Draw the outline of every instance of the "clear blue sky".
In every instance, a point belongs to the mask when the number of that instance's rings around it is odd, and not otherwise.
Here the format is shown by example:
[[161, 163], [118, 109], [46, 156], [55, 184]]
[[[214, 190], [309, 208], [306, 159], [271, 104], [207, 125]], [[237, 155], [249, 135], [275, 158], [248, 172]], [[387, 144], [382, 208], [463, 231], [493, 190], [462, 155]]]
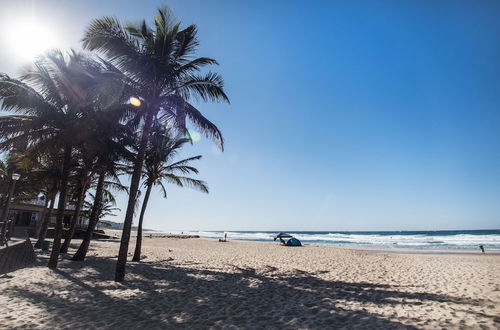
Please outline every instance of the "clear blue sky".
[[[225, 78], [231, 105], [199, 105], [200, 109], [222, 129], [226, 139], [226, 150], [222, 155], [206, 140], [186, 149], [185, 155], [204, 154], [204, 159], [199, 164], [201, 175], [210, 185], [211, 193], [206, 195], [193, 191], [170, 188], [167, 201], [158, 192], [151, 200], [145, 227], [166, 230], [216, 229], [225, 230], [383, 230], [500, 228], [500, 5], [498, 1], [413, 0], [401, 1], [188, 1], [3, 1], [0, 5], [0, 21], [16, 19], [32, 13], [57, 35], [57, 46], [77, 47], [83, 30], [91, 18], [112, 14], [124, 20], [151, 19], [158, 4], [169, 4], [183, 23], [198, 25], [201, 44], [199, 55], [217, 58], [221, 65], [217, 69]], [[5, 46], [6, 33], [14, 33], [3, 25], [0, 40], [0, 71], [14, 73], [22, 61]], [[122, 195], [119, 206], [125, 209], [125, 199]], [[123, 214], [112, 220], [123, 221]]]

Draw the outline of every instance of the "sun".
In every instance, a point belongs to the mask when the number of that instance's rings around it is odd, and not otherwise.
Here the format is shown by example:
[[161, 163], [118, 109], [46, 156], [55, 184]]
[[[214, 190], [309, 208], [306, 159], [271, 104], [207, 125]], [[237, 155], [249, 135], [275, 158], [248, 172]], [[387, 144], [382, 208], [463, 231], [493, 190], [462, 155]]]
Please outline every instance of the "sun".
[[4, 50], [21, 61], [30, 61], [47, 50], [55, 48], [57, 45], [57, 39], [48, 26], [32, 20], [28, 20], [24, 21], [20, 20], [7, 24], [7, 30], [4, 29], [7, 48]]

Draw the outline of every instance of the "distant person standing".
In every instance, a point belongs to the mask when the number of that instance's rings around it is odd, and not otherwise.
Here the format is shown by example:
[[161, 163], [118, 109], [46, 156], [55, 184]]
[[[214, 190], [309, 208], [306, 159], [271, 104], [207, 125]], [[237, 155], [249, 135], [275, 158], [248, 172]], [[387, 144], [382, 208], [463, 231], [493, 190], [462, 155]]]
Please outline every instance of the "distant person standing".
[[485, 253], [484, 246], [483, 245], [479, 245], [479, 247], [483, 254]]
[[227, 234], [225, 231], [224, 236], [224, 241], [227, 241]]

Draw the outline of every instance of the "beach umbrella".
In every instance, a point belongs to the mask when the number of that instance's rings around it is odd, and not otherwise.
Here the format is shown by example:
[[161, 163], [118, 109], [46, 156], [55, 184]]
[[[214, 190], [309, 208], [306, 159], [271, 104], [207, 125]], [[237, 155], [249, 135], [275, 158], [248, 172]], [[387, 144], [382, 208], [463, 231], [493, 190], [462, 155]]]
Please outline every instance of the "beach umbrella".
[[281, 238], [290, 238], [294, 237], [290, 235], [282, 232], [281, 232], [275, 236], [274, 239], [275, 240]]

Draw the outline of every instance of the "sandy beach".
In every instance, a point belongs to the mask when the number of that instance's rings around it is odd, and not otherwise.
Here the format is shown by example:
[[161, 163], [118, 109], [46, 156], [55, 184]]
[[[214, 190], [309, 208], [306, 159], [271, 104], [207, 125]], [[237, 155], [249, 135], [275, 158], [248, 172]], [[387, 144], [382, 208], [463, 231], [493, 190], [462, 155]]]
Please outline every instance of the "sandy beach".
[[[139, 263], [130, 262], [125, 283], [113, 282], [113, 274], [119, 241], [93, 241], [87, 262], [71, 262], [66, 254], [57, 271], [46, 268], [48, 254], [40, 254], [38, 264], [34, 267], [19, 270], [0, 276], [0, 328], [56, 329], [211, 328], [402, 328], [406, 329], [467, 328], [499, 329], [500, 325], [500, 257], [484, 255], [439, 255], [374, 253], [326, 246], [307, 246], [299, 248], [289, 248], [266, 242], [232, 241], [224, 243], [209, 239], [180, 239], [150, 238], [145, 237], [143, 247], [144, 260]], [[71, 254], [79, 242], [75, 240]]]

